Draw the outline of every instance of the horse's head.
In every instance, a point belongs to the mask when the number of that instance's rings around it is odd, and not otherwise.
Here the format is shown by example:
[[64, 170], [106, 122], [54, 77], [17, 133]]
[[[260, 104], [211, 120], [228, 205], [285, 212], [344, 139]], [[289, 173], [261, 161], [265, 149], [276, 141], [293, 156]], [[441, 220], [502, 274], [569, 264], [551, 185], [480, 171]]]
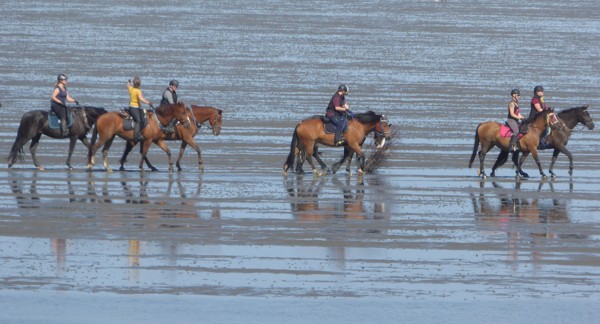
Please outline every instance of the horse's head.
[[388, 120], [385, 115], [380, 115], [380, 119], [379, 123], [375, 127], [375, 133], [374, 137], [377, 148], [382, 148], [385, 144], [385, 140], [390, 140], [392, 136], [391, 124]]
[[95, 123], [98, 118], [102, 115], [107, 113], [108, 111], [105, 109], [101, 107], [82, 106], [86, 115], [89, 119], [89, 124], [91, 125]]
[[211, 117], [209, 121], [209, 123], [212, 129], [213, 135], [217, 136], [220, 134], [222, 123], [222, 113], [223, 111], [219, 109], [215, 109], [215, 113]]
[[187, 115], [187, 110], [183, 101], [181, 101], [175, 105], [173, 105], [173, 115], [175, 119], [179, 122], [183, 124], [184, 128], [189, 128], [190, 124], [190, 120], [188, 114]]
[[577, 109], [577, 114], [578, 122], [582, 124], [588, 128], [589, 130], [593, 130], [595, 126], [593, 121], [588, 111], [589, 105], [584, 105], [581, 109]]

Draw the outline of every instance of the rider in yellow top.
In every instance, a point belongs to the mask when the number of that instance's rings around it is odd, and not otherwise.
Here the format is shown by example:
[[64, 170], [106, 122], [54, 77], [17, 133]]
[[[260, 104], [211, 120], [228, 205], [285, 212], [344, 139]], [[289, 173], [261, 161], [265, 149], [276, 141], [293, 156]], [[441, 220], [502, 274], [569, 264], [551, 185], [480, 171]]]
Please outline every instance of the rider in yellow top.
[[153, 107], [152, 103], [145, 99], [140, 89], [139, 88], [141, 84], [141, 80], [139, 76], [135, 76], [133, 82], [129, 79], [127, 84], [130, 97], [130, 101], [128, 110], [134, 121], [134, 140], [142, 141], [145, 138], [141, 135], [141, 131], [142, 113], [140, 107], [140, 102], [144, 103], [152, 107]]

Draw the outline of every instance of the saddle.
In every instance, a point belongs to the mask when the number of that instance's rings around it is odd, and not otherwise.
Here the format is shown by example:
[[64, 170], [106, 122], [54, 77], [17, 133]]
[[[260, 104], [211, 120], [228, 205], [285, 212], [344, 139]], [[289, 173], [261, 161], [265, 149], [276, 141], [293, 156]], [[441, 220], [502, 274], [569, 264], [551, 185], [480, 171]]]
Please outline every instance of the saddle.
[[[508, 138], [512, 137], [513, 133], [508, 125], [502, 124], [500, 130], [500, 134], [502, 138]], [[518, 138], [521, 138], [524, 134], [521, 130], [518, 135]]]
[[[324, 115], [315, 115], [306, 119], [319, 119], [323, 122], [324, 130], [326, 134], [334, 134], [335, 132], [335, 127], [334, 125], [328, 117]], [[342, 134], [346, 133], [348, 129], [348, 123], [346, 118], [346, 122], [342, 124]]]
[[[51, 110], [48, 113], [48, 125], [50, 129], [61, 129], [60, 120], [58, 116]], [[71, 108], [67, 108], [67, 127], [70, 128], [73, 124], [73, 112]]]

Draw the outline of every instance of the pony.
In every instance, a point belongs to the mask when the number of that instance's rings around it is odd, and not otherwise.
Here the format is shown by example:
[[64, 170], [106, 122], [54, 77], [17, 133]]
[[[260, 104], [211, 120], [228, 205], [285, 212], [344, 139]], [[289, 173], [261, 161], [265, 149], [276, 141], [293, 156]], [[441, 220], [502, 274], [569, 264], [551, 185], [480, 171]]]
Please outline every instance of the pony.
[[[179, 123], [175, 125], [175, 131], [170, 134], [161, 133], [161, 140], [182, 140], [176, 164], [177, 170], [182, 171], [180, 163], [187, 145], [189, 145], [197, 152], [199, 169], [203, 171], [203, 163], [201, 155], [201, 151], [199, 146], [194, 139], [194, 137], [205, 122], [208, 121], [209, 126], [212, 130], [213, 135], [217, 136], [220, 134], [222, 122], [222, 110], [213, 107], [192, 105], [190, 109], [186, 108], [186, 119], [194, 121], [187, 128]], [[137, 143], [135, 142], [127, 141], [124, 153], [120, 161], [120, 170], [124, 171], [124, 164], [129, 153]]]
[[[547, 177], [543, 171], [538, 156], [537, 149], [539, 145], [541, 135], [548, 126], [552, 125], [557, 121], [552, 108], [538, 113], [529, 124], [527, 133], [519, 139], [520, 150], [523, 154], [520, 160], [518, 154], [514, 154], [512, 159], [516, 167], [516, 173], [517, 177], [529, 177], [529, 175], [522, 170], [522, 165], [527, 156], [531, 153], [543, 178]], [[469, 168], [472, 167], [476, 154], [479, 154], [480, 166], [477, 173], [483, 178], [487, 178], [484, 169], [484, 162], [486, 154], [494, 147], [496, 146], [505, 151], [509, 150], [510, 137], [503, 137], [501, 134], [501, 123], [491, 121], [482, 123], [477, 126], [475, 133], [473, 151], [469, 163]], [[476, 152], [481, 143], [481, 148], [478, 153]]]
[[[303, 120], [295, 127], [290, 146], [290, 152], [286, 161], [283, 167], [285, 175], [288, 169], [293, 166], [297, 156], [299, 160], [295, 168], [296, 172], [302, 174], [302, 165], [305, 159], [308, 161], [315, 175], [322, 175], [322, 172], [315, 168], [312, 158], [316, 155], [317, 150], [317, 145], [320, 144], [333, 147], [334, 134], [329, 134], [325, 132], [324, 123], [320, 115]], [[391, 127], [385, 116], [377, 114], [371, 110], [365, 113], [355, 114], [354, 118], [349, 121], [348, 130], [344, 133], [345, 145], [348, 148], [338, 166], [341, 164], [355, 152], [357, 156], [358, 175], [362, 175], [364, 170], [365, 158], [361, 148], [367, 135], [374, 131], [383, 135], [388, 139], [391, 137]], [[317, 158], [323, 168], [325, 164]]]
[[[184, 103], [182, 102], [176, 104], [164, 105], [156, 108], [154, 112], [150, 111], [147, 114], [148, 118], [148, 122], [146, 126], [141, 132], [144, 138], [140, 150], [142, 157], [139, 164], [139, 168], [143, 172], [143, 166], [144, 160], [153, 172], [158, 170], [148, 161], [147, 153], [151, 144], [155, 143], [167, 154], [169, 162], [169, 170], [173, 171], [173, 164], [170, 151], [162, 138], [163, 132], [163, 125], [168, 124], [171, 119], [175, 118], [178, 122], [182, 123], [185, 128], [189, 127], [190, 123], [186, 117], [186, 109]], [[116, 135], [130, 142], [135, 142], [133, 129], [129, 130], [124, 128], [124, 119], [119, 112], [111, 112], [101, 116], [97, 121], [93, 132], [92, 143], [88, 152], [88, 170], [91, 170], [95, 162], [95, 155], [97, 150], [102, 146], [103, 165], [107, 172], [112, 172], [107, 161], [108, 152]]]
[[[566, 146], [575, 126], [580, 123], [590, 130], [594, 129], [595, 125], [588, 111], [589, 105], [570, 108], [560, 111], [556, 116], [558, 122], [551, 126], [551, 133], [542, 140], [537, 150], [554, 149], [549, 172], [552, 178], [557, 177], [553, 169], [559, 153], [562, 153], [569, 158], [569, 175], [572, 176], [573, 170], [573, 156]], [[491, 177], [495, 175], [495, 170], [506, 162], [509, 152], [503, 150], [500, 153], [492, 169]]]
[[17, 160], [23, 161], [23, 146], [31, 139], [30, 150], [34, 166], [39, 170], [44, 170], [44, 168], [38, 161], [36, 157], [36, 152], [41, 136], [45, 135], [52, 138], [59, 139], [69, 138], [69, 150], [66, 164], [68, 169], [72, 171], [71, 160], [72, 155], [77, 140], [80, 140], [89, 150], [90, 144], [86, 136], [88, 132], [96, 122], [99, 117], [107, 113], [105, 109], [100, 107], [83, 106], [75, 108], [70, 108], [73, 116], [71, 125], [69, 135], [63, 135], [60, 126], [51, 129], [49, 122], [49, 111], [43, 110], [35, 110], [27, 112], [22, 116], [15, 141], [8, 156], [8, 167], [10, 168], [15, 164]]

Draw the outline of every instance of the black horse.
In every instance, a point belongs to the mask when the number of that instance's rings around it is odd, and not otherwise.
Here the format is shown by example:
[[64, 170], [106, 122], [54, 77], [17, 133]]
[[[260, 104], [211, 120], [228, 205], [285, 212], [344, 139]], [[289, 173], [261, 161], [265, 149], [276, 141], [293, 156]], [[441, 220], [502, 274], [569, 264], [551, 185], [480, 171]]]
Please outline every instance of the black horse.
[[[549, 172], [553, 178], [556, 177], [553, 169], [559, 153], [562, 153], [569, 158], [569, 175], [572, 176], [573, 170], [573, 157], [571, 153], [566, 147], [569, 139], [575, 126], [580, 123], [590, 130], [594, 129], [595, 125], [588, 111], [589, 105], [585, 105], [578, 107], [570, 108], [563, 110], [556, 115], [558, 122], [551, 126], [551, 133], [540, 141], [539, 150], [554, 149]], [[501, 151], [492, 169], [491, 176], [495, 176], [495, 170], [506, 162], [509, 152], [507, 151]]]
[[56, 128], [51, 128], [49, 124], [49, 111], [45, 110], [36, 110], [27, 112], [23, 115], [17, 132], [17, 136], [10, 152], [8, 159], [8, 168], [12, 167], [17, 160], [23, 161], [23, 146], [31, 139], [30, 150], [34, 165], [39, 170], [44, 170], [43, 166], [38, 163], [35, 154], [40, 139], [42, 134], [55, 139], [69, 138], [70, 142], [68, 157], [66, 162], [68, 169], [73, 169], [70, 163], [71, 157], [77, 140], [79, 139], [85, 146], [89, 148], [90, 144], [86, 136], [88, 132], [96, 122], [97, 118], [107, 112], [104, 108], [81, 106], [82, 107], [70, 108], [72, 115], [72, 124], [70, 128], [70, 134], [64, 136], [59, 126]]

